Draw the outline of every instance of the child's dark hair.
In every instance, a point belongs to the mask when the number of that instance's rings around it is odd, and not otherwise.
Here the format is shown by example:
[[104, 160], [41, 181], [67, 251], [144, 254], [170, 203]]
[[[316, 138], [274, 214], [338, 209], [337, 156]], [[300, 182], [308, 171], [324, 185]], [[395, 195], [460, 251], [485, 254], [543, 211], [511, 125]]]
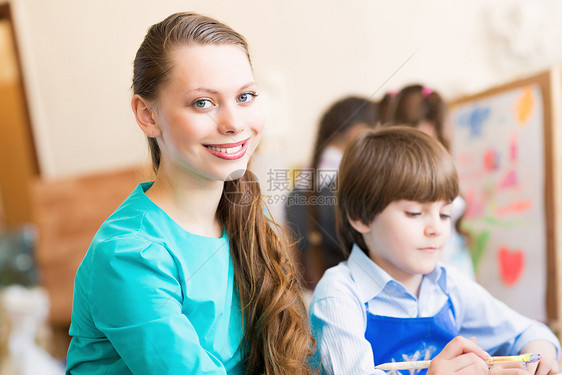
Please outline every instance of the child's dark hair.
[[[341, 99], [332, 104], [324, 113], [321, 118], [318, 129], [313, 152], [312, 164], [312, 168], [316, 173], [313, 174], [313, 191], [309, 192], [309, 202], [319, 197], [320, 191], [319, 187], [321, 183], [318, 179], [322, 172], [319, 169], [321, 157], [324, 151], [331, 141], [341, 137], [347, 137], [354, 128], [360, 124], [363, 124], [370, 128], [374, 127], [378, 120], [378, 116], [377, 107], [375, 103], [366, 98], [355, 96], [349, 96]], [[320, 214], [318, 205], [308, 205], [307, 209], [309, 230], [308, 237], [311, 246], [322, 246], [324, 259], [322, 260], [327, 264], [323, 264], [324, 269], [336, 264], [329, 264], [335, 260], [337, 265], [342, 256], [341, 252], [335, 253], [334, 249], [338, 251], [337, 241], [334, 241], [322, 231], [330, 228], [320, 228], [319, 224], [321, 221], [319, 217]]]
[[416, 127], [422, 122], [428, 122], [433, 125], [437, 139], [444, 145], [446, 149], [449, 149], [449, 142], [445, 136], [444, 131], [444, 122], [446, 109], [446, 105], [440, 94], [435, 90], [419, 84], [407, 85], [399, 91], [396, 95], [392, 96], [388, 102], [388, 106], [384, 114], [383, 123], [391, 123], [411, 126]]
[[380, 123], [383, 124], [387, 122], [389, 117], [388, 115], [388, 111], [390, 103], [392, 99], [397, 93], [398, 92], [388, 92], [377, 102], [377, 106], [379, 118]]
[[350, 96], [339, 100], [331, 105], [324, 113], [320, 121], [313, 151], [312, 168], [316, 171], [322, 153], [331, 140], [345, 133], [356, 125], [362, 123], [370, 127], [374, 127], [378, 119], [377, 107], [375, 103], [365, 98], [354, 96]]
[[342, 160], [338, 177], [338, 207], [336, 219], [339, 239], [344, 251], [348, 254], [353, 244], [357, 243], [362, 250], [368, 254], [368, 250], [361, 234], [352, 227], [348, 218], [359, 219], [367, 225], [392, 202], [403, 199], [421, 202], [431, 202], [440, 200], [453, 201], [459, 192], [457, 172], [452, 158], [444, 146], [427, 134], [408, 126], [388, 126], [364, 133], [348, 146]]

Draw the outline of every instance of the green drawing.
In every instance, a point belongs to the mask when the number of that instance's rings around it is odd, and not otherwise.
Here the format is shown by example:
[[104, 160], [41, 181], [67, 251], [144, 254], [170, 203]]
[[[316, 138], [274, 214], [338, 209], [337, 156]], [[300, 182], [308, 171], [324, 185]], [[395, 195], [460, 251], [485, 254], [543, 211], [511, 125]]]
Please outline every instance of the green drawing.
[[488, 242], [490, 238], [490, 231], [488, 230], [479, 231], [479, 232], [472, 230], [467, 230], [468, 233], [471, 239], [469, 246], [470, 251], [474, 267], [475, 273], [478, 274], [480, 265], [487, 246]]

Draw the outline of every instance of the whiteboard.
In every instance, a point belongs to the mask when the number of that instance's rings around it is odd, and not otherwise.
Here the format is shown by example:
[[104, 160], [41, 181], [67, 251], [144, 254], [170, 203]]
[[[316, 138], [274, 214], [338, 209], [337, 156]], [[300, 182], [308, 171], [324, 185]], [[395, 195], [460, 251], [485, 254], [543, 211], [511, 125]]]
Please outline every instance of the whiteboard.
[[459, 175], [461, 194], [468, 204], [462, 227], [470, 233], [472, 240], [470, 246], [478, 281], [496, 297], [524, 315], [542, 321], [546, 321], [547, 243], [546, 239], [544, 113], [543, 96], [539, 84], [530, 84], [488, 95], [452, 106], [450, 116], [453, 136], [452, 149]]

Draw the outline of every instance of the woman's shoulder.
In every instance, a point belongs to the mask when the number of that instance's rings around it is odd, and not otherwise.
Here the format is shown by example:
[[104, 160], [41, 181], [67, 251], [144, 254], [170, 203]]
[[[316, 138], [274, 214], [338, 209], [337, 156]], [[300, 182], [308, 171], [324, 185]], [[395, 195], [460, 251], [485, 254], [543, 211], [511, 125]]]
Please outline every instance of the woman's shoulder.
[[176, 234], [181, 231], [177, 224], [160, 208], [145, 195], [145, 191], [153, 184], [150, 182], [139, 184], [133, 191], [107, 219], [103, 223], [100, 227], [93, 241], [100, 242], [115, 239], [120, 239], [129, 238], [138, 242], [146, 241], [151, 242], [158, 242], [161, 238]]
[[126, 200], [103, 222], [94, 238], [95, 241], [104, 241], [110, 239], [128, 237], [142, 239], [142, 228], [149, 212], [143, 207], [131, 203]]
[[133, 249], [140, 247], [147, 247], [148, 245], [160, 241], [155, 241], [154, 235], [147, 227], [148, 222], [152, 228], [163, 224], [164, 218], [158, 213], [157, 208], [144, 194], [145, 187], [151, 184], [141, 183], [133, 191], [105, 221], [100, 226], [92, 241], [90, 248], [102, 249], [109, 247], [113, 247], [120, 243], [122, 247]]
[[218, 249], [227, 249], [219, 253], [228, 253], [228, 238], [224, 232], [222, 238], [213, 238], [193, 234], [185, 230], [144, 194], [149, 184], [140, 184], [122, 204], [104, 221], [93, 238], [88, 253], [98, 259], [112, 259], [117, 255], [128, 258], [147, 257], [151, 258], [155, 257], [164, 259], [175, 258], [189, 259], [193, 264], [199, 264], [198, 259], [208, 257], [207, 252], [201, 251], [201, 248]]

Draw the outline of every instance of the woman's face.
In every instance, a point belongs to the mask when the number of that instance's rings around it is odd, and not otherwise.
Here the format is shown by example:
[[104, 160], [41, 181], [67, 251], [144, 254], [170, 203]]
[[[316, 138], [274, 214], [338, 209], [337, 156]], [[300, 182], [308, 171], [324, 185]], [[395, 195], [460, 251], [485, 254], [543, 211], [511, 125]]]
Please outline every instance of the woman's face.
[[153, 117], [159, 130], [159, 134], [156, 138], [162, 153], [160, 169], [165, 173], [182, 173], [188, 177], [197, 179], [222, 181], [239, 178], [247, 168], [248, 162], [259, 142], [264, 124], [264, 115], [257, 96], [257, 89], [246, 53], [241, 47], [233, 45], [197, 45], [177, 48], [171, 52], [170, 57], [173, 67], [167, 81], [160, 90]]

